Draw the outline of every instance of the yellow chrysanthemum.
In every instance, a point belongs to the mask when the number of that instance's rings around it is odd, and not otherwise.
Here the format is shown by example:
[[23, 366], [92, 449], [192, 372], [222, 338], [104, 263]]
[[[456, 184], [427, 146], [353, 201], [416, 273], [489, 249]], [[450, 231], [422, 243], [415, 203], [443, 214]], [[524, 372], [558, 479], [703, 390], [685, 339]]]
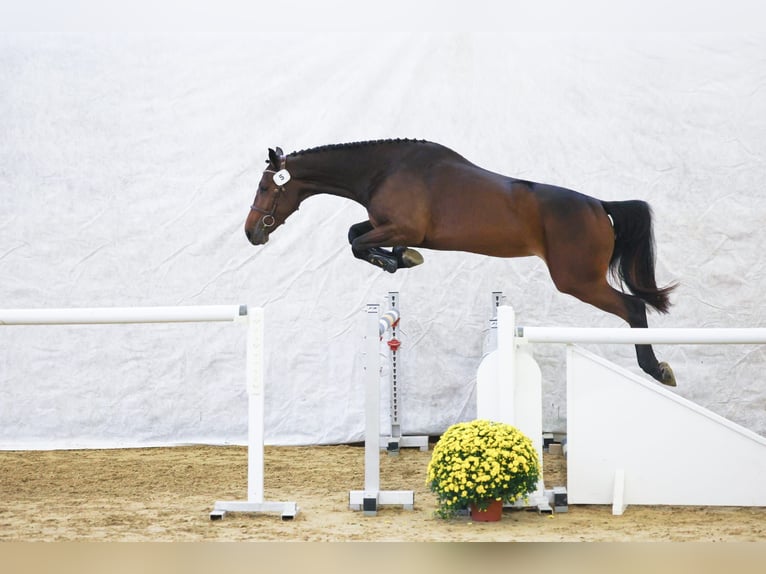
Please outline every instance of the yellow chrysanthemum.
[[493, 499], [512, 501], [525, 495], [535, 488], [539, 475], [539, 459], [531, 441], [511, 425], [482, 420], [451, 425], [436, 445], [427, 472], [427, 484], [437, 496], [439, 503], [439, 515], [452, 516], [460, 509], [473, 502], [479, 503]]

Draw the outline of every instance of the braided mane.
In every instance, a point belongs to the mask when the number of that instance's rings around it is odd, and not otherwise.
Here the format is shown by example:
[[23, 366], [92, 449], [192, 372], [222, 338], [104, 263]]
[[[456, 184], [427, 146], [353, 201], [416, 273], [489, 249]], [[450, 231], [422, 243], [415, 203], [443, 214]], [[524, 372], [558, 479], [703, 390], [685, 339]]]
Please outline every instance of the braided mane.
[[293, 152], [288, 155], [297, 156], [326, 151], [335, 150], [351, 149], [368, 146], [403, 143], [429, 143], [425, 140], [409, 139], [396, 138], [398, 139], [384, 139], [364, 141], [336, 144], [330, 144]]

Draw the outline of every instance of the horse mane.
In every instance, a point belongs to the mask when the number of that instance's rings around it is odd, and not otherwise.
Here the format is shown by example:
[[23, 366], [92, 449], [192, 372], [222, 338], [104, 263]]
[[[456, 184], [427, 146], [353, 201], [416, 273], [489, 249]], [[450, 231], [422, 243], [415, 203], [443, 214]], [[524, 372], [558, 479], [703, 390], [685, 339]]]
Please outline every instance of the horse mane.
[[389, 144], [416, 143], [419, 144], [430, 143], [426, 140], [402, 138], [395, 139], [383, 139], [334, 144], [329, 144], [293, 152], [289, 155], [294, 156], [298, 156], [327, 151], [336, 150], [353, 149], [361, 147]]

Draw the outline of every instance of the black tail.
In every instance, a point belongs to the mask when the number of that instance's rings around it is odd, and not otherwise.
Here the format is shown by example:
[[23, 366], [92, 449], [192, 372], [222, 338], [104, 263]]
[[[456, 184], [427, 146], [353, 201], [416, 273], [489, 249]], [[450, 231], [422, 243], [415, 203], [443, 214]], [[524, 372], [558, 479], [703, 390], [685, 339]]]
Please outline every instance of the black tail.
[[645, 201], [636, 200], [614, 202], [601, 202], [604, 208], [613, 220], [616, 234], [614, 251], [610, 263], [610, 272], [635, 295], [659, 312], [667, 313], [670, 307], [669, 294], [677, 287], [675, 283], [662, 288], [657, 288], [655, 276], [655, 258], [651, 208]]

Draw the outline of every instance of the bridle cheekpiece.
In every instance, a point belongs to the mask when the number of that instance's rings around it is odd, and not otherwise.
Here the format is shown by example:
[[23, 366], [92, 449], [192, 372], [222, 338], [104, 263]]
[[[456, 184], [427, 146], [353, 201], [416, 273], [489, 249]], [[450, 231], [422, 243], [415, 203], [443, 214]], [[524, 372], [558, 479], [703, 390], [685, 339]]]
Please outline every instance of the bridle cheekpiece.
[[278, 205], [279, 199], [285, 190], [285, 185], [291, 180], [291, 176], [288, 170], [284, 167], [286, 160], [285, 156], [280, 156], [280, 170], [266, 169], [263, 173], [273, 173], [272, 179], [277, 187], [272, 206], [269, 210], [261, 209], [254, 204], [250, 207], [251, 211], [256, 211], [264, 216], [259, 220], [264, 228], [269, 228], [275, 225], [275, 215]]

